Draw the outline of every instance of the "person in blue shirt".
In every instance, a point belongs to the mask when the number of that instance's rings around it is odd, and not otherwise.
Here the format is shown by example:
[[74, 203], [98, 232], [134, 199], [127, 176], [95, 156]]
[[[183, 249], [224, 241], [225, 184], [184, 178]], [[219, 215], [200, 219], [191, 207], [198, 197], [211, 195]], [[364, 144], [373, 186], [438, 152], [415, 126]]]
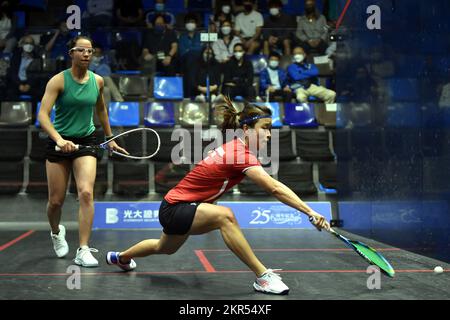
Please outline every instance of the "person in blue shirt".
[[324, 102], [330, 104], [335, 102], [336, 94], [333, 90], [328, 89], [322, 86], [318, 85], [318, 76], [319, 72], [316, 65], [306, 62], [306, 55], [304, 49], [298, 46], [293, 49], [294, 63], [288, 66], [287, 70], [289, 83], [290, 87], [295, 93], [297, 101], [302, 103], [307, 102], [310, 95], [319, 98]]
[[200, 40], [200, 34], [197, 30], [198, 23], [196, 14], [189, 13], [184, 17], [186, 31], [179, 36], [178, 43], [178, 49], [180, 69], [184, 76], [184, 88], [185, 96], [189, 97], [193, 95], [193, 84], [195, 81], [195, 74], [197, 70], [195, 70], [195, 63], [199, 58], [203, 48], [203, 45]]
[[286, 71], [279, 67], [280, 55], [276, 52], [270, 52], [269, 59], [268, 68], [261, 71], [260, 76], [260, 82], [259, 86], [260, 92], [260, 96], [264, 97], [268, 100], [272, 100], [276, 97], [282, 97], [284, 102], [290, 102], [293, 97], [293, 93], [288, 84]]
[[150, 11], [146, 13], [145, 20], [147, 27], [151, 28], [155, 26], [155, 22], [157, 17], [162, 15], [167, 23], [167, 28], [169, 29], [173, 29], [175, 24], [176, 20], [175, 16], [171, 13], [167, 11], [166, 12], [165, 0], [155, 0], [155, 9], [154, 11]]

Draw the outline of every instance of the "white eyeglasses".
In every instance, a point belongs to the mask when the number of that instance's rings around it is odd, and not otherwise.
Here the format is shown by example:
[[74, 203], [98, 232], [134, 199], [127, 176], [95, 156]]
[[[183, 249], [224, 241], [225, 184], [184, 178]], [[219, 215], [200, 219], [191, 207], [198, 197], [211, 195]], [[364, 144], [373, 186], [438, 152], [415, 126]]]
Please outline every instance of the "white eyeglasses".
[[95, 49], [93, 48], [76, 47], [75, 47], [69, 50], [69, 52], [74, 51], [76, 51], [83, 54], [86, 52], [90, 55], [92, 55], [95, 51]]

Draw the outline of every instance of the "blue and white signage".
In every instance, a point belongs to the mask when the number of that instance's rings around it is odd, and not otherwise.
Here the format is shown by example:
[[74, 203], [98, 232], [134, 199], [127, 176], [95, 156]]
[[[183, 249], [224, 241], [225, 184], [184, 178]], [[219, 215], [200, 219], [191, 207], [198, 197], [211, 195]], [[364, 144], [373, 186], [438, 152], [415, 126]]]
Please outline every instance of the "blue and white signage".
[[[294, 209], [279, 202], [218, 202], [218, 205], [229, 207], [234, 213], [239, 223], [242, 228], [314, 228], [310, 223], [305, 215]], [[151, 201], [153, 202], [95, 202], [95, 212], [93, 226], [94, 229], [110, 229], [161, 228], [159, 221], [158, 214], [160, 202]], [[313, 209], [323, 215], [327, 220], [331, 220], [331, 204], [328, 202], [312, 202], [307, 204]]]

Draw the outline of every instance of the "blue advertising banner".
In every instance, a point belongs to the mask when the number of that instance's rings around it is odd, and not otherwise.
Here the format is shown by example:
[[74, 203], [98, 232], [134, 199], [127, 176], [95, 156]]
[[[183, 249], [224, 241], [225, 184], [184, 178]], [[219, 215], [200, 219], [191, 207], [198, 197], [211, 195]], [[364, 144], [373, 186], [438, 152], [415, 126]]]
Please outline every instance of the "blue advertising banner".
[[[218, 205], [226, 206], [232, 209], [239, 223], [242, 228], [314, 228], [309, 222], [304, 214], [279, 202], [218, 202]], [[150, 201], [152, 202], [95, 202], [95, 212], [93, 225], [93, 229], [124, 229], [147, 228], [161, 228], [158, 217], [158, 214], [160, 202]], [[331, 204], [328, 202], [312, 202], [307, 204], [313, 209], [323, 215], [329, 220], [331, 219]]]

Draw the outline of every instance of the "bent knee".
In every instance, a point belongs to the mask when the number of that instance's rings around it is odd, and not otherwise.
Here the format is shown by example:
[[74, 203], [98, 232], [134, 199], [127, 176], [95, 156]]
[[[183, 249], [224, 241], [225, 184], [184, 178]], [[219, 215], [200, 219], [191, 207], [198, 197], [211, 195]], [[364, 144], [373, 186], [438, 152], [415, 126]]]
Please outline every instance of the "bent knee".
[[221, 219], [223, 224], [226, 223], [228, 224], [229, 223], [237, 224], [237, 220], [235, 216], [235, 215], [231, 209], [227, 208], [225, 208], [221, 214]]

